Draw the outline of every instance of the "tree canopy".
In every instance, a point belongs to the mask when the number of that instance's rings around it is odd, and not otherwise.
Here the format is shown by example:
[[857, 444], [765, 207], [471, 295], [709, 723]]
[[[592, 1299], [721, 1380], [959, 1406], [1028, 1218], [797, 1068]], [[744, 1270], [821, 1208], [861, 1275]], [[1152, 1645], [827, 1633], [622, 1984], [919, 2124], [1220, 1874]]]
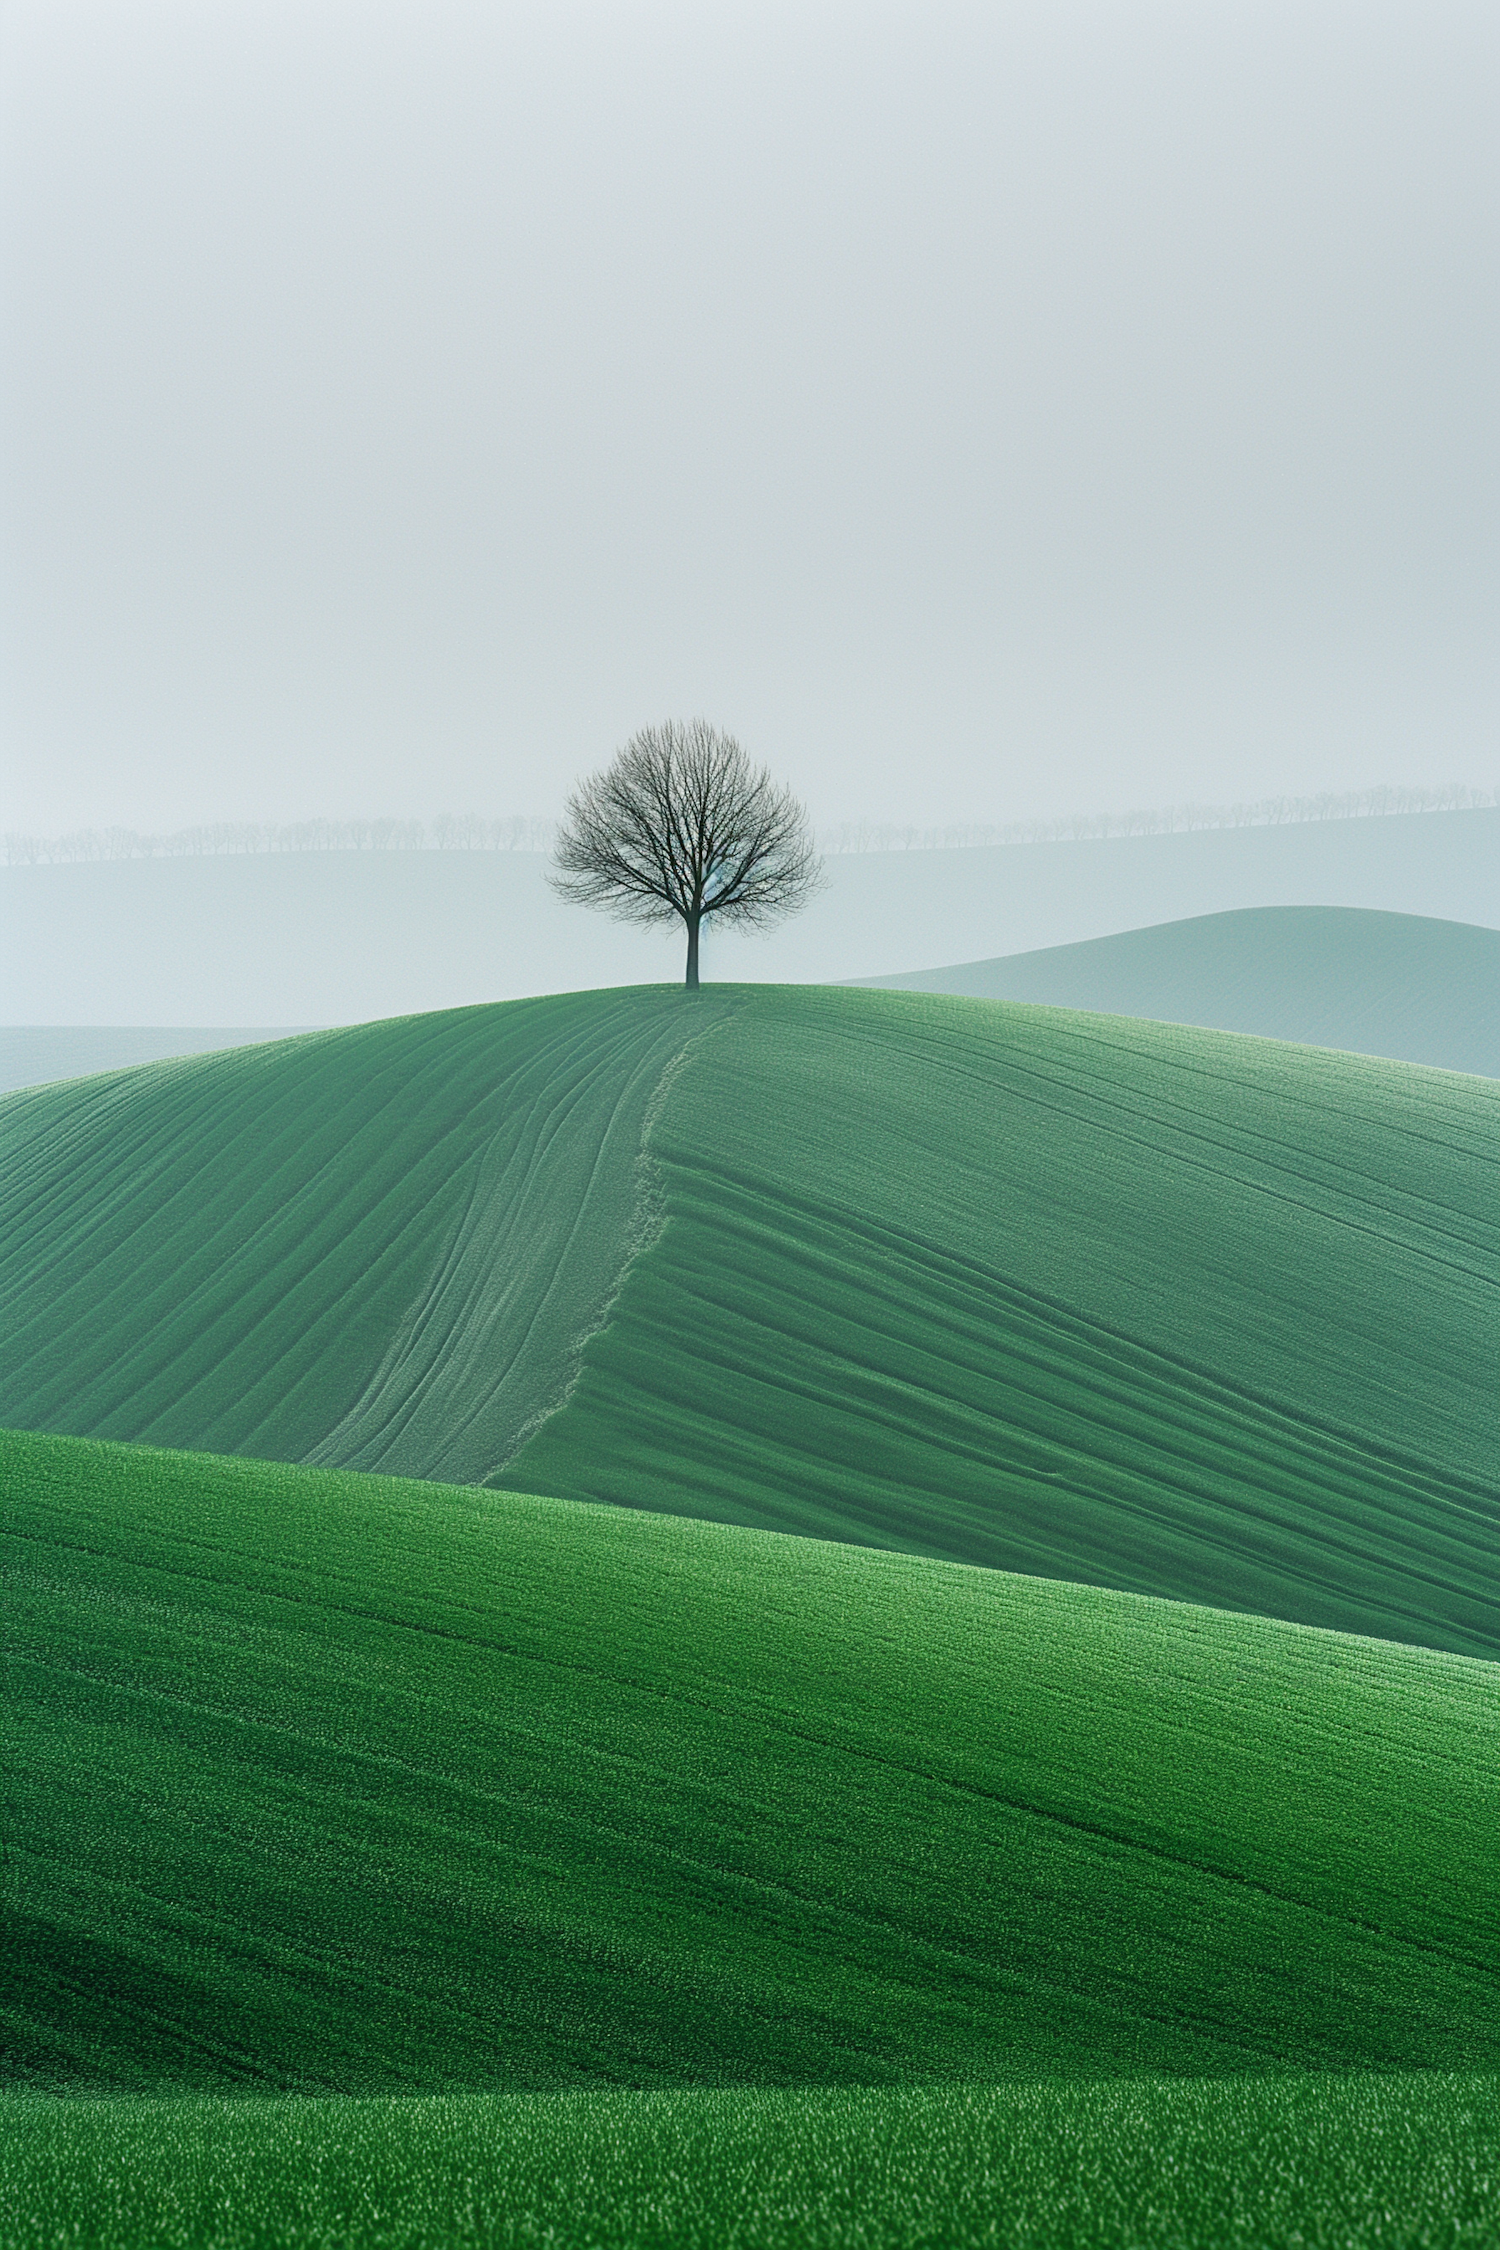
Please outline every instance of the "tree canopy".
[[632, 736], [608, 767], [580, 783], [568, 797], [549, 880], [559, 896], [644, 925], [680, 918], [687, 931], [686, 984], [698, 985], [700, 925], [711, 915], [739, 925], [764, 926], [799, 909], [821, 885], [822, 875], [805, 810], [798, 799], [752, 762], [736, 739], [700, 719], [645, 727]]

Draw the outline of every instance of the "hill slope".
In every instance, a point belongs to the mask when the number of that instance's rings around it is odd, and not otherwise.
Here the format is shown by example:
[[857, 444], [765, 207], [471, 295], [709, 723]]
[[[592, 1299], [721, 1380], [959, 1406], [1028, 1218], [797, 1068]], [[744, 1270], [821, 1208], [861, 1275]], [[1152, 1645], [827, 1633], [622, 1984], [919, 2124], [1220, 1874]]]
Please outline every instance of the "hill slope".
[[36, 2084], [337, 2088], [846, 2082], [1087, 2069], [1494, 2065], [1497, 2017], [1492, 1665], [1088, 1589], [607, 1509], [35, 1437], [6, 1438], [8, 2031], [12, 2070]]
[[1031, 953], [867, 981], [884, 987], [1044, 1004], [1223, 1029], [1500, 1077], [1500, 931], [1455, 922], [1345, 908], [1286, 906], [1202, 916]]
[[1500, 1090], [1484, 1081], [1155, 1025], [904, 994], [723, 988], [586, 995], [379, 1025], [11, 1097], [1, 1108], [7, 1350], [0, 1415], [21, 1426], [521, 1487], [830, 1536], [1206, 1602], [1481, 1654], [1497, 1651], [1493, 1378], [1500, 1347]]
[[714, 1010], [687, 1017], [672, 992], [656, 991], [408, 1019], [36, 1089], [0, 1104], [10, 1245], [6, 1402], [17, 1422], [280, 1457], [382, 1462], [431, 1476], [479, 1477], [512, 1454], [530, 1424], [562, 1397], [581, 1339], [602, 1315], [629, 1250], [646, 1103]]

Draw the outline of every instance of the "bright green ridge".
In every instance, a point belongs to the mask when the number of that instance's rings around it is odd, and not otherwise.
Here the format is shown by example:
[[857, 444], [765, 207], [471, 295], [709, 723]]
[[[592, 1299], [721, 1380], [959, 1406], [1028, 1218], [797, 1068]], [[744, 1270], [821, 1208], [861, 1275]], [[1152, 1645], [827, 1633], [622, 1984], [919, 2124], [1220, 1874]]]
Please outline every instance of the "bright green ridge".
[[29, 1426], [476, 1481], [495, 1469], [565, 1393], [582, 1339], [604, 1315], [641, 1219], [640, 1147], [648, 1105], [664, 1074], [725, 1004], [714, 999], [689, 1018], [673, 990], [589, 995], [403, 1019], [30, 1090], [0, 1103], [4, 1191], [0, 1309], [7, 1335], [0, 1416]]
[[1500, 930], [1432, 918], [1351, 908], [1281, 905], [1198, 916], [1068, 945], [868, 981], [889, 988], [966, 995], [1161, 1019], [1401, 1059], [1500, 1078]]
[[1500, 1086], [1475, 1078], [1121, 1019], [910, 994], [742, 987], [597, 993], [415, 1018], [21, 1093], [0, 1104], [0, 1315], [6, 1322], [0, 1417], [22, 1427], [472, 1481], [699, 1515], [1183, 1598], [1474, 1654], [1500, 1654], [1494, 1371], [1500, 1363]]
[[1133, 2071], [1500, 2067], [1498, 1668], [1475, 1660], [1077, 1586], [605, 1507], [44, 1437], [6, 1437], [6, 2028], [14, 2077], [55, 2089], [368, 2091], [867, 2083]]
[[669, 1223], [633, 1268], [564, 1408], [505, 1469], [506, 1484], [951, 1556], [1490, 1655], [1500, 1651], [1495, 1371], [1500, 1364], [1500, 1088], [1481, 1080], [1152, 1024], [902, 993], [750, 992], [672, 1085], [650, 1136]]
[[725, 2250], [1059, 2250], [1182, 2250], [1183, 2245], [1350, 2250], [1490, 2250], [1500, 2161], [1500, 2081], [1430, 2074], [1217, 2080], [1141, 2079], [992, 2087], [459, 2096], [368, 2100], [23, 2101], [0, 2105], [0, 2197], [11, 2212], [11, 2250], [328, 2250], [450, 2250], [455, 2243], [560, 2250]]

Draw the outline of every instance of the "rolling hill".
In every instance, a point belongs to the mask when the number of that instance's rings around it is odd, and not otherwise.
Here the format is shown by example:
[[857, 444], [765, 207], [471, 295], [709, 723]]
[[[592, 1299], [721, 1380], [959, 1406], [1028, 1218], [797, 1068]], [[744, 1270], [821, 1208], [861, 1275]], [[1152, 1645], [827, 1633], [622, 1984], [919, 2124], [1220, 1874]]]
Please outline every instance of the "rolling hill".
[[1221, 1029], [1500, 1077], [1500, 931], [1461, 923], [1348, 908], [1281, 906], [1195, 917], [1040, 951], [867, 981], [887, 988], [956, 994], [1058, 1006]]
[[8, 1643], [6, 1784], [9, 2075], [33, 2086], [145, 2092], [868, 2084], [1089, 2073], [1496, 2067], [1494, 1665], [1129, 1595], [615, 1509], [29, 1435], [4, 1438]]
[[604, 992], [394, 1021], [17, 1094], [0, 1104], [4, 1197], [0, 1418], [19, 1427], [476, 1483], [699, 1516], [1087, 1582], [1478, 1655], [1498, 1652], [1493, 1373], [1500, 1355], [1500, 1089], [1480, 1079], [1115, 1018], [899, 993], [719, 987]]

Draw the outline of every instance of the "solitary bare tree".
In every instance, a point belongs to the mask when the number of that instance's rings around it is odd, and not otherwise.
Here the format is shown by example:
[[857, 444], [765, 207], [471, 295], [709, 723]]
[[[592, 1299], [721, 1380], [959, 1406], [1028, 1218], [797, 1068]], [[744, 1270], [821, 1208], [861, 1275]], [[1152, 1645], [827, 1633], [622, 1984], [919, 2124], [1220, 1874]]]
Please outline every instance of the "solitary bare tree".
[[698, 986], [700, 927], [709, 916], [744, 925], [763, 925], [796, 911], [821, 886], [822, 876], [804, 809], [791, 793], [775, 785], [766, 769], [753, 766], [736, 739], [699, 720], [644, 728], [632, 736], [608, 767], [579, 784], [568, 798], [549, 881], [560, 896], [645, 925], [680, 918], [687, 930], [686, 985]]

